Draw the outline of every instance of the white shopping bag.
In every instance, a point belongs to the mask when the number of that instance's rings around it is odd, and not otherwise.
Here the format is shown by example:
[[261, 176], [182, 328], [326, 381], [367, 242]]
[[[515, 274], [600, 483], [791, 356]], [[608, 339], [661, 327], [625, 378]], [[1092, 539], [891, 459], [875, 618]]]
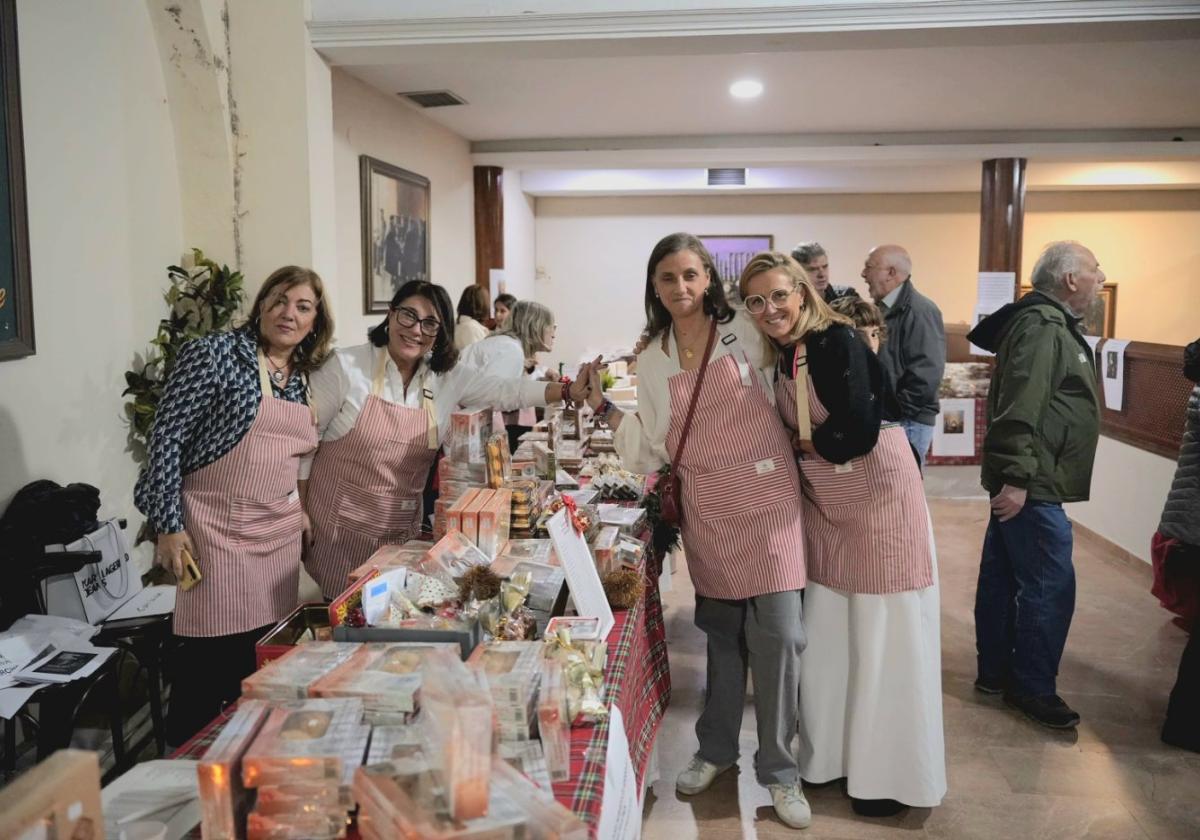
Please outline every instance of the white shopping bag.
[[50, 577], [44, 582], [47, 613], [82, 620], [94, 625], [98, 624], [142, 590], [142, 579], [132, 559], [124, 533], [114, 518], [103, 522], [97, 530], [68, 545], [46, 546], [47, 553], [66, 551], [98, 551], [102, 555], [99, 561], [85, 564], [78, 572]]

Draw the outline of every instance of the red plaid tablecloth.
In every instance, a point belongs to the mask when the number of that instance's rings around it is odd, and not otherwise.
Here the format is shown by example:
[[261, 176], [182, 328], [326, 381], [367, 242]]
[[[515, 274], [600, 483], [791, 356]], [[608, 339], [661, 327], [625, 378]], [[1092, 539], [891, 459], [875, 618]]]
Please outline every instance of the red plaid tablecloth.
[[[633, 609], [614, 613], [615, 624], [610, 632], [605, 677], [606, 699], [622, 711], [633, 767], [641, 784], [657, 732], [669, 700], [671, 687], [661, 600], [656, 579], [648, 579], [644, 598]], [[581, 816], [594, 838], [598, 826], [603, 795], [609, 722], [601, 722], [572, 729], [571, 755], [572, 781], [554, 785], [555, 798]], [[224, 726], [228, 717], [215, 720], [175, 752], [171, 758], [197, 759], [202, 757]]]

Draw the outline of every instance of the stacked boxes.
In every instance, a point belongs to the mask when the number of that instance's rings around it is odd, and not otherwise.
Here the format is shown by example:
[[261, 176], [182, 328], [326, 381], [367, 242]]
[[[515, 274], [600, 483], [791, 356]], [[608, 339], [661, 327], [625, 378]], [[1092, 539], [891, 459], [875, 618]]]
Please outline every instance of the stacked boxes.
[[541, 677], [541, 642], [523, 641], [496, 641], [479, 646], [467, 660], [468, 666], [483, 675], [491, 695], [498, 736], [501, 741], [527, 740], [531, 735], [536, 713], [535, 705], [538, 687]]
[[201, 837], [205, 840], [233, 840], [244, 835], [247, 806], [245, 790], [241, 782], [241, 763], [243, 755], [254, 740], [270, 712], [270, 706], [262, 700], [245, 700], [240, 703], [237, 710], [197, 765], [198, 789], [201, 812]]
[[542, 664], [542, 679], [537, 706], [538, 726], [548, 772], [553, 782], [565, 782], [571, 779], [570, 758], [570, 736], [571, 724], [567, 710], [567, 691], [561, 661], [546, 658]]
[[357, 652], [359, 645], [330, 642], [314, 642], [293, 648], [244, 679], [242, 685], [242, 698], [280, 701], [308, 697], [311, 685]]
[[485, 464], [486, 442], [492, 433], [491, 410], [477, 410], [468, 412], [453, 412], [450, 417], [450, 428], [446, 446], [448, 458], [458, 463]]
[[445, 649], [458, 656], [461, 648], [455, 643], [412, 643], [369, 643], [362, 645], [354, 655], [313, 684], [310, 691], [313, 697], [361, 697], [366, 722], [377, 726], [407, 724], [419, 709], [419, 694], [422, 681], [421, 664], [432, 650]]

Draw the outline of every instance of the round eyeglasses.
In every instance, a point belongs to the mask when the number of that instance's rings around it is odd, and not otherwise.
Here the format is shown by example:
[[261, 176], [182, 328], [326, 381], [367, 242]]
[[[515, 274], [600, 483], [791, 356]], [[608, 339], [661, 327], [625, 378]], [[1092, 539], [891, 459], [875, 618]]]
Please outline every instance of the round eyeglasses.
[[774, 308], [779, 309], [785, 305], [788, 299], [797, 289], [773, 289], [767, 297], [760, 295], [751, 295], [745, 298], [743, 302], [748, 312], [755, 315], [764, 313], [768, 300]]
[[421, 318], [416, 311], [408, 307], [400, 307], [393, 310], [396, 316], [397, 324], [404, 328], [410, 328], [416, 324], [420, 324], [420, 332], [426, 337], [436, 337], [439, 333], [441, 322], [435, 318]]

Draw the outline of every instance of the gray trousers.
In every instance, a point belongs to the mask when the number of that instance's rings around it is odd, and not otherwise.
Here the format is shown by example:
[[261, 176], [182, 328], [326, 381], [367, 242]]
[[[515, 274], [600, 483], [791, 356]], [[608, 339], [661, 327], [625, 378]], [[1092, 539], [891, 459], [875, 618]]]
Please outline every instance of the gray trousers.
[[756, 776], [760, 784], [794, 784], [800, 780], [792, 742], [797, 732], [799, 672], [799, 657], [806, 645], [800, 589], [752, 597], [744, 600], [725, 600], [696, 596], [695, 623], [707, 636], [707, 682], [704, 706], [695, 726], [701, 758], [722, 766], [736, 762], [739, 755], [739, 738], [745, 700], [747, 669], [753, 676], [759, 748], [755, 758]]

